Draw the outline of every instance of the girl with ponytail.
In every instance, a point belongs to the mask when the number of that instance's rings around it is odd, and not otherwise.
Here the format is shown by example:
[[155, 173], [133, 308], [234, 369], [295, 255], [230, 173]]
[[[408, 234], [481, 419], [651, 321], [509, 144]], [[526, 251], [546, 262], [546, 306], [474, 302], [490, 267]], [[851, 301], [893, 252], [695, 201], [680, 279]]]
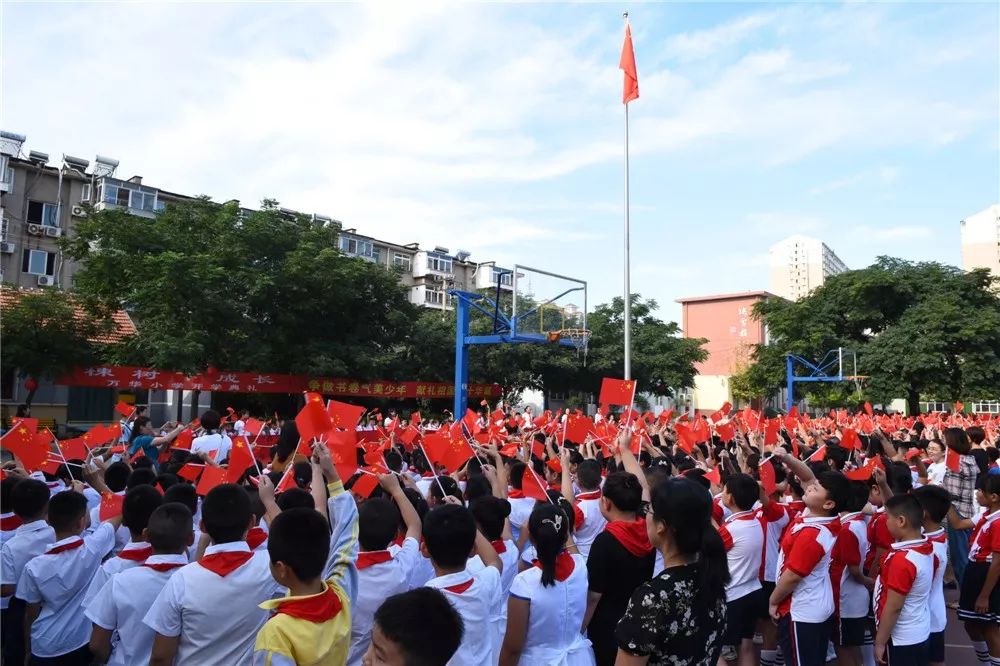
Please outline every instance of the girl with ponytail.
[[499, 661], [500, 666], [594, 666], [594, 657], [590, 642], [580, 632], [587, 603], [588, 581], [586, 561], [577, 551], [571, 536], [571, 519], [563, 509], [555, 504], [538, 502], [527, 522], [529, 537], [537, 557], [533, 566], [517, 575], [512, 583], [508, 602], [507, 625]]

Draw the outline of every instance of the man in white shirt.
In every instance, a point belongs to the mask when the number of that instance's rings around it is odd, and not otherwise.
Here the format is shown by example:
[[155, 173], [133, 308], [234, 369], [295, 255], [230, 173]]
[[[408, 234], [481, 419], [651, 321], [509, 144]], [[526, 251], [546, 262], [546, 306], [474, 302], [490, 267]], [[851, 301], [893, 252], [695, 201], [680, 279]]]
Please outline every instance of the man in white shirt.
[[168, 503], [157, 508], [152, 514], [144, 531], [148, 538], [152, 554], [140, 565], [121, 572], [108, 580], [95, 595], [85, 612], [93, 624], [89, 649], [97, 662], [106, 662], [111, 666], [125, 666], [148, 663], [155, 632], [143, 623], [143, 618], [166, 583], [179, 569], [188, 563], [186, 549], [193, 541], [192, 518], [190, 510], [180, 503]]

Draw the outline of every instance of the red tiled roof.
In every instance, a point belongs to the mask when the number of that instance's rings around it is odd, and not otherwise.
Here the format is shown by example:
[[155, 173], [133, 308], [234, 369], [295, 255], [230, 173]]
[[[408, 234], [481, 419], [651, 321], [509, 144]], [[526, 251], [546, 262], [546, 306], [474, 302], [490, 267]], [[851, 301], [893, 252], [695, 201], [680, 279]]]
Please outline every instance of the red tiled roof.
[[[121, 342], [137, 334], [137, 330], [134, 324], [126, 312], [118, 310], [111, 315], [111, 327], [108, 332], [99, 334], [90, 339], [91, 342], [101, 344], [112, 344]], [[18, 302], [24, 295], [42, 292], [37, 289], [24, 289], [14, 288], [4, 285], [0, 290], [0, 310], [8, 309]], [[76, 306], [75, 316], [78, 320], [85, 321], [91, 318], [80, 306]]]

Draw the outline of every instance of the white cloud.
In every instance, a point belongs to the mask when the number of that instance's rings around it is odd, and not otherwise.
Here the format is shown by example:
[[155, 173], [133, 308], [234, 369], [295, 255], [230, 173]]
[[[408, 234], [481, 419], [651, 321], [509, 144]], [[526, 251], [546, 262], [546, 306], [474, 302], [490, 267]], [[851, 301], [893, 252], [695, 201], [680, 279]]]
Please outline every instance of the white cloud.
[[892, 166], [883, 166], [878, 168], [865, 170], [848, 177], [827, 182], [810, 189], [808, 193], [813, 196], [833, 192], [858, 185], [870, 185], [886, 187], [895, 184], [899, 177], [899, 169]]
[[684, 61], [697, 60], [713, 56], [723, 49], [732, 49], [774, 21], [774, 14], [753, 14], [704, 30], [681, 33], [673, 37], [668, 42], [663, 54], [668, 58]]

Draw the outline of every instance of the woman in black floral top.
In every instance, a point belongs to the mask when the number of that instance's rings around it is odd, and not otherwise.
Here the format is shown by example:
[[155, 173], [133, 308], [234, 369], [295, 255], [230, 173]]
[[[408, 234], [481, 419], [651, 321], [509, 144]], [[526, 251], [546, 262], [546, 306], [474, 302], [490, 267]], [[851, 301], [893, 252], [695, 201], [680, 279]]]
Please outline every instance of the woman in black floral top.
[[616, 630], [618, 646], [617, 665], [713, 666], [718, 662], [726, 620], [725, 586], [730, 578], [725, 550], [720, 536], [711, 523], [711, 500], [704, 488], [693, 481], [681, 478], [672, 478], [663, 481], [651, 490], [651, 510], [646, 517], [650, 541], [662, 553], [665, 568], [659, 575], [636, 589]]

